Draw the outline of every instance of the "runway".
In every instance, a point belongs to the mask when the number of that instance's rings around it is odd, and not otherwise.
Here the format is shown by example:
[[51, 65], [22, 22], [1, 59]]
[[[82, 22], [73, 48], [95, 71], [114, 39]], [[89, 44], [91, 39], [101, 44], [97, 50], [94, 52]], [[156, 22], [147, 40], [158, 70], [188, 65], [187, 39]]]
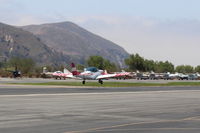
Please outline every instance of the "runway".
[[19, 87], [15, 86], [0, 86], [0, 131], [4, 133], [85, 133], [145, 133], [199, 133], [200, 129], [200, 87], [152, 87], [118, 88], [78, 88], [40, 87], [28, 86], [30, 87], [23, 86]]

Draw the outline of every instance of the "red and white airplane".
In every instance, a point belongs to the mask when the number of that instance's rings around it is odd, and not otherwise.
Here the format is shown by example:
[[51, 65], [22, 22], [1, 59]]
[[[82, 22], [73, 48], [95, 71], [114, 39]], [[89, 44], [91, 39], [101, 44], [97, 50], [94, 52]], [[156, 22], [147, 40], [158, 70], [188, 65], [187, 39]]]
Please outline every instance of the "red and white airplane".
[[62, 71], [48, 72], [46, 72], [46, 70], [47, 69], [43, 68], [43, 74], [48, 75], [46, 76], [50, 76], [56, 79], [62, 79], [71, 78], [75, 78], [72, 73], [65, 68], [64, 69], [63, 73]]
[[77, 71], [74, 63], [71, 64], [72, 70], [72, 72], [73, 76], [78, 77], [82, 79], [83, 79], [82, 83], [85, 84], [85, 81], [88, 80], [99, 80], [97, 81], [101, 84], [103, 84], [103, 83], [102, 79], [106, 79], [111, 78], [124, 76], [130, 73], [124, 72], [116, 73], [112, 74], [108, 74], [106, 71], [100, 70], [95, 67], [91, 67], [85, 68], [83, 72], [79, 72]]

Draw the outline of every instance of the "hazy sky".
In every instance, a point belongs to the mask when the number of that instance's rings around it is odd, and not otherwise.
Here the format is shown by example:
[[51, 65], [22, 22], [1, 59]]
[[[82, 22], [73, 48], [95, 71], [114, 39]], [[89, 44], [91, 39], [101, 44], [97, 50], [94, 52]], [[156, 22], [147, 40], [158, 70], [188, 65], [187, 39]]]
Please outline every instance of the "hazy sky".
[[148, 59], [161, 60], [163, 61], [168, 60], [177, 65], [187, 64], [194, 65], [200, 65], [200, 7], [199, 9], [200, 0], [0, 0], [0, 22], [1, 22], [13, 25], [20, 25], [37, 24], [67, 21], [72, 21], [88, 30], [116, 43], [123, 47], [130, 53], [138, 53], [142, 56]]

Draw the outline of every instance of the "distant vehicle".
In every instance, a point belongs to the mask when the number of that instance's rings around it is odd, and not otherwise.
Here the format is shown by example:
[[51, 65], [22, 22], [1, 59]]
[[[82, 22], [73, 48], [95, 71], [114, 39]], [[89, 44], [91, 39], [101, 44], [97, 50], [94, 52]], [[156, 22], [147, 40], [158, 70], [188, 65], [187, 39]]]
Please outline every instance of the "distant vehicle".
[[21, 77], [21, 72], [18, 70], [10, 71], [12, 70], [7, 70], [7, 71], [12, 73], [12, 77], [15, 78]]
[[14, 78], [21, 77], [21, 72], [18, 70], [16, 70], [12, 72], [13, 74], [13, 76]]
[[189, 79], [189, 75], [184, 74], [180, 73], [179, 72], [178, 79], [181, 80], [188, 80]]
[[200, 74], [198, 73], [194, 73], [196, 74], [189, 74], [188, 77], [189, 80], [200, 80]]
[[161, 73], [154, 73], [152, 70], [151, 73], [149, 75], [149, 79], [154, 80], [164, 79], [163, 78], [163, 74]]
[[12, 73], [12, 77], [15, 78], [21, 77], [22, 75], [21, 76], [21, 71], [16, 68], [18, 67], [15, 67], [15, 70], [5, 70]]
[[99, 80], [97, 81], [101, 84], [103, 84], [103, 79], [107, 79], [117, 77], [123, 76], [126, 74], [122, 72], [120, 73], [118, 73], [108, 74], [107, 71], [102, 70], [98, 69], [95, 67], [91, 67], [85, 68], [83, 72], [79, 72], [77, 71], [74, 63], [72, 63], [71, 66], [72, 68], [72, 72], [73, 76], [78, 77], [82, 79], [83, 79], [82, 84], [85, 84], [86, 80]]
[[189, 74], [188, 76], [188, 80], [198, 80], [198, 78], [197, 74]]
[[136, 75], [137, 80], [145, 80], [149, 79], [149, 75], [144, 73], [142, 73], [138, 71], [137, 70]]
[[164, 74], [163, 77], [164, 80], [171, 80], [178, 79], [179, 78], [179, 74], [178, 73], [172, 74], [169, 72], [168, 72]]
[[200, 80], [200, 74], [198, 73], [196, 73], [196, 75], [198, 78], [196, 79]]

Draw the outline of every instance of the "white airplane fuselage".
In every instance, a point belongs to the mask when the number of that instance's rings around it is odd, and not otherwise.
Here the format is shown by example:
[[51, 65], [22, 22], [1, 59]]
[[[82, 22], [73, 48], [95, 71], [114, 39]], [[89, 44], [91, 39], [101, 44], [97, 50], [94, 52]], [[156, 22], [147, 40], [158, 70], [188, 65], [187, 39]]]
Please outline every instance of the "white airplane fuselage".
[[102, 75], [103, 71], [104, 70], [98, 70], [97, 72], [85, 71], [76, 76], [83, 79], [83, 80], [87, 80], [85, 79], [90, 80], [96, 80], [98, 76]]

